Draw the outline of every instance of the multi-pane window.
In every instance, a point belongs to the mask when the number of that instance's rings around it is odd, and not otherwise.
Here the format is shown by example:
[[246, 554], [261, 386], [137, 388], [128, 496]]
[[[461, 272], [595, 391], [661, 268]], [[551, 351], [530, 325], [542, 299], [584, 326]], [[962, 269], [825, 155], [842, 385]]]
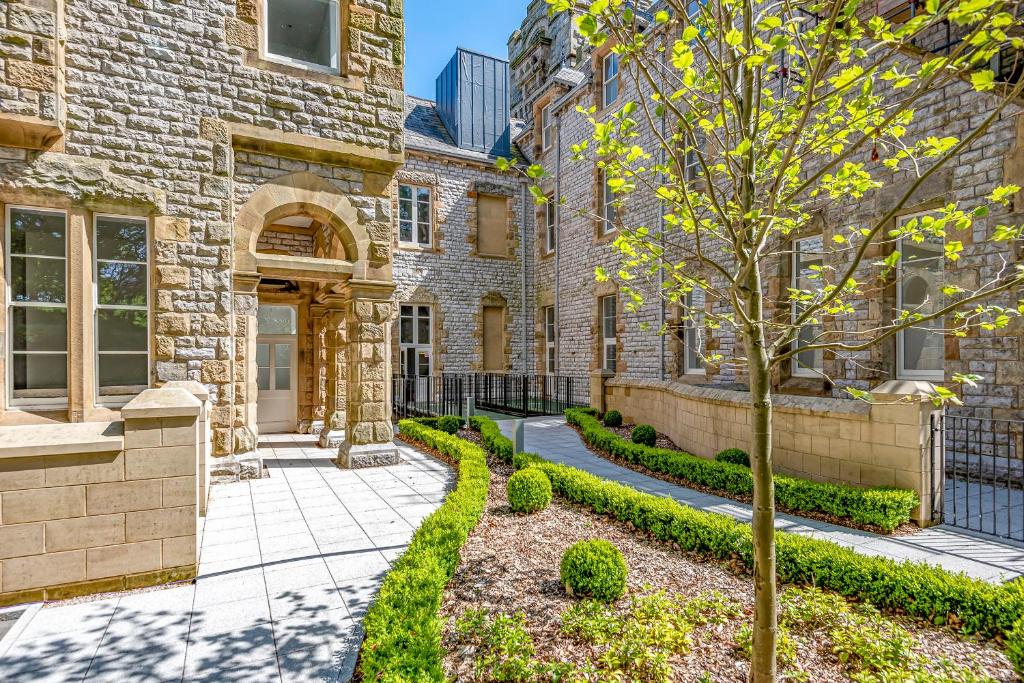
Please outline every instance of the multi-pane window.
[[[795, 240], [793, 245], [792, 288], [796, 290], [813, 291], [821, 286], [820, 274], [823, 263], [823, 239], [821, 235]], [[821, 376], [823, 369], [823, 353], [821, 349], [810, 349], [798, 352], [792, 359], [791, 372], [792, 376], [816, 377]], [[804, 346], [815, 343], [824, 331], [821, 323], [806, 323], [797, 332], [796, 345], [798, 349]], [[793, 301], [791, 314], [794, 321], [804, 310], [799, 301]]]
[[602, 368], [612, 372], [616, 372], [617, 358], [617, 299], [615, 295], [609, 295], [600, 299], [602, 360]]
[[6, 215], [9, 285], [9, 316], [8, 321], [10, 352], [9, 384], [12, 404], [40, 404], [66, 401], [68, 384], [67, 283], [67, 217], [64, 212], [25, 208], [9, 207]]
[[285, 305], [261, 304], [258, 310], [258, 335], [256, 359], [258, 388], [260, 392], [277, 391], [291, 391], [293, 370], [294, 338], [297, 333], [297, 312], [293, 306]]
[[607, 234], [613, 232], [616, 228], [616, 224], [618, 217], [618, 210], [616, 205], [614, 192], [610, 184], [606, 170], [602, 169], [599, 171], [600, 187], [599, 203], [600, 205], [600, 213], [602, 218], [601, 225], [601, 234]]
[[332, 72], [339, 71], [340, 24], [338, 0], [264, 0], [265, 34], [264, 52], [270, 59], [292, 65]]
[[[927, 235], [922, 242], [915, 242], [910, 239], [900, 239], [898, 246], [900, 257], [897, 273], [897, 313], [905, 311], [912, 315], [928, 316], [935, 313], [942, 305], [942, 290], [945, 264], [944, 259], [944, 242], [942, 237]], [[897, 365], [899, 378], [941, 380], [944, 376], [944, 338], [942, 332], [944, 321], [940, 318], [917, 324], [913, 327], [897, 333]], [[900, 222], [905, 222], [918, 217], [906, 216]]]
[[426, 377], [432, 373], [432, 318], [430, 306], [420, 305], [402, 304], [400, 308], [400, 358], [402, 374], [407, 377]]
[[128, 396], [138, 393], [149, 386], [149, 319], [148, 226], [146, 219], [111, 216], [96, 216], [94, 226], [94, 266], [97, 388], [100, 397]]
[[602, 108], [607, 107], [614, 103], [618, 99], [619, 89], [619, 59], [618, 55], [614, 53], [610, 53], [603, 58], [602, 63]]
[[399, 243], [427, 247], [431, 246], [432, 221], [431, 192], [429, 188], [420, 186], [401, 184], [399, 188]]
[[554, 143], [555, 131], [553, 123], [552, 104], [548, 104], [541, 110], [542, 144], [543, 150], [545, 151], [551, 148]]
[[557, 208], [554, 195], [548, 197], [545, 206], [545, 249], [547, 253], [553, 253], [556, 249], [557, 242], [556, 235], [556, 214]]
[[703, 352], [703, 345], [705, 294], [702, 289], [696, 288], [686, 294], [686, 317], [684, 328], [684, 373], [689, 374], [703, 374], [705, 370], [705, 362]]
[[686, 136], [688, 142], [684, 158], [684, 179], [688, 181], [693, 181], [700, 177], [702, 170], [700, 164], [699, 154], [700, 146], [703, 142], [703, 136], [699, 134], [689, 134]]
[[556, 370], [556, 333], [555, 310], [555, 306], [548, 306], [543, 308], [544, 322], [545, 364], [545, 372], [548, 374], [555, 374]]

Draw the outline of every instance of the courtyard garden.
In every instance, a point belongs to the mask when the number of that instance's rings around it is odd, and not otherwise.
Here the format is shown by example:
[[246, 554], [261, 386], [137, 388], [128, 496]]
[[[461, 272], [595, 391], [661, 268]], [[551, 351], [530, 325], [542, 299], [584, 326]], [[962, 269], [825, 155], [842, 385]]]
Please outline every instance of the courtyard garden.
[[[366, 680], [568, 681], [745, 681], [749, 676], [754, 604], [750, 527], [726, 517], [689, 508], [527, 453], [513, 454], [512, 442], [488, 418], [474, 418], [469, 430], [456, 417], [400, 422], [401, 438], [458, 467], [460, 483], [441, 509], [427, 520], [385, 582], [367, 618], [359, 671]], [[1013, 626], [1024, 611], [1024, 593], [1016, 583], [995, 585], [921, 564], [860, 555], [831, 542], [777, 533], [780, 590], [779, 672], [787, 680], [842, 681], [1013, 681], [1020, 650]], [[596, 415], [584, 412], [575, 416], [599, 421]], [[742, 469], [742, 464], [704, 461]]]

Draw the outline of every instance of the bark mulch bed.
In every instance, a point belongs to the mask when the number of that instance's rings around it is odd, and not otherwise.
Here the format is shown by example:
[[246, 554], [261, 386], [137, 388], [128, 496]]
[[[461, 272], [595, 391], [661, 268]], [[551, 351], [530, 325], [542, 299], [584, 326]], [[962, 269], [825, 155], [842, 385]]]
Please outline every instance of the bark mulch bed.
[[[443, 638], [446, 674], [455, 681], [474, 681], [475, 650], [456, 635], [454, 622], [468, 610], [484, 608], [496, 613], [523, 613], [539, 657], [549, 661], [582, 662], [596, 658], [594, 648], [560, 633], [560, 614], [573, 603], [559, 583], [559, 565], [563, 552], [576, 541], [601, 537], [614, 543], [624, 553], [629, 569], [627, 595], [615, 605], [624, 610], [630, 596], [660, 590], [690, 598], [715, 590], [740, 603], [742, 615], [723, 624], [700, 627], [692, 633], [693, 648], [686, 656], [672, 656], [673, 681], [746, 682], [750, 664], [737, 648], [733, 637], [740, 625], [750, 622], [754, 610], [751, 577], [724, 563], [710, 562], [648, 538], [623, 524], [556, 500], [546, 510], [527, 516], [514, 514], [507, 505], [506, 484], [511, 468], [491, 458], [491, 485], [484, 514], [462, 550], [462, 562], [444, 594], [441, 616], [445, 623]], [[1004, 655], [992, 645], [961, 638], [948, 629], [933, 628], [895, 615], [893, 619], [912, 632], [919, 652], [933, 662], [945, 658], [958, 665], [969, 666], [999, 682], [1016, 680]], [[851, 680], [831, 650], [826, 634], [799, 634], [797, 663], [806, 680], [831, 682]]]
[[[690, 481], [655, 471], [590, 446], [583, 438], [582, 431], [574, 425], [566, 425], [578, 432], [585, 445], [592, 453], [621, 466], [645, 475], [687, 488], [752, 505], [752, 496], [739, 495], [704, 486]], [[923, 530], [914, 523], [906, 523], [889, 532], [871, 524], [858, 524], [847, 518], [834, 516], [814, 511], [793, 510], [776, 502], [776, 511], [800, 517], [865, 531], [885, 536], [907, 536], [919, 533]], [[658, 432], [656, 447], [686, 453], [665, 435]], [[623, 425], [617, 428], [603, 427], [627, 440], [631, 440], [632, 431], [635, 425]]]

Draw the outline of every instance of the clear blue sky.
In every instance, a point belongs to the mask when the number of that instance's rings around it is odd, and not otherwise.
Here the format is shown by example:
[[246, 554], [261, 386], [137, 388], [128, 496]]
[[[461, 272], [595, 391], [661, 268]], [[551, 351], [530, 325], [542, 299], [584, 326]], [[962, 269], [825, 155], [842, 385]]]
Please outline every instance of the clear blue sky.
[[525, 17], [529, 0], [405, 0], [406, 46], [405, 88], [407, 93], [430, 99], [435, 99], [435, 79], [451, 58], [456, 48], [460, 46], [507, 59], [507, 39]]

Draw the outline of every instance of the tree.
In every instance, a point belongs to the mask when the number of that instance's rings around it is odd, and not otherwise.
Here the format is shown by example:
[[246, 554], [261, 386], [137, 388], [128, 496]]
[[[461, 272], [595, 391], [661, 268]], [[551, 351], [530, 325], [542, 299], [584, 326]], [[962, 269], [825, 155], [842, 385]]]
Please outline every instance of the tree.
[[[755, 484], [752, 522], [756, 603], [751, 680], [775, 681], [777, 612], [772, 461], [772, 375], [793, 362], [824, 375], [813, 359], [824, 353], [855, 359], [881, 342], [906, 333], [925, 340], [1003, 327], [1024, 311], [1024, 302], [1012, 301], [1024, 274], [1012, 256], [1023, 227], [996, 221], [1021, 188], [994, 185], [986, 196], [950, 201], [920, 216], [901, 220], [919, 188], [1014, 112], [1023, 86], [1009, 69], [992, 70], [993, 59], [1004, 63], [1024, 47], [1017, 3], [988, 0], [926, 0], [893, 5], [889, 20], [876, 14], [875, 0], [703, 0], [666, 0], [645, 14], [624, 0], [597, 0], [585, 6], [571, 0], [548, 0], [552, 12], [575, 12], [578, 28], [593, 46], [614, 52], [636, 95], [611, 116], [599, 121], [594, 109], [578, 111], [591, 119], [593, 135], [572, 145], [577, 158], [593, 158], [604, 170], [624, 218], [614, 247], [622, 256], [616, 273], [596, 272], [597, 279], [618, 279], [633, 311], [659, 297], [679, 307], [683, 321], [734, 334], [740, 351], [731, 359], [708, 353], [707, 363], [741, 365], [747, 377], [753, 421], [751, 462]], [[772, 299], [766, 285], [783, 260], [794, 258], [794, 240], [809, 232], [822, 205], [863, 200], [885, 190], [891, 201], [879, 215], [851, 221], [825, 237], [799, 281]], [[965, 251], [962, 237], [984, 227], [988, 242], [1006, 256], [1002, 266], [980, 282], [937, 282], [936, 263], [958, 260]], [[960, 90], [983, 103], [983, 113], [964, 123], [959, 136], [924, 127], [920, 109], [945, 89]], [[854, 324], [866, 301], [890, 290], [900, 268], [924, 279], [889, 318], [865, 330]], [[629, 207], [647, 201], [663, 207], [658, 225], [631, 225]], [[710, 304], [697, 310], [686, 295], [700, 288]], [[937, 386], [933, 401], [956, 401], [955, 390]], [[537, 180], [546, 172], [535, 165], [525, 172]], [[853, 398], [870, 399], [867, 392], [851, 386]], [[969, 384], [979, 378], [960, 374], [952, 380]]]

